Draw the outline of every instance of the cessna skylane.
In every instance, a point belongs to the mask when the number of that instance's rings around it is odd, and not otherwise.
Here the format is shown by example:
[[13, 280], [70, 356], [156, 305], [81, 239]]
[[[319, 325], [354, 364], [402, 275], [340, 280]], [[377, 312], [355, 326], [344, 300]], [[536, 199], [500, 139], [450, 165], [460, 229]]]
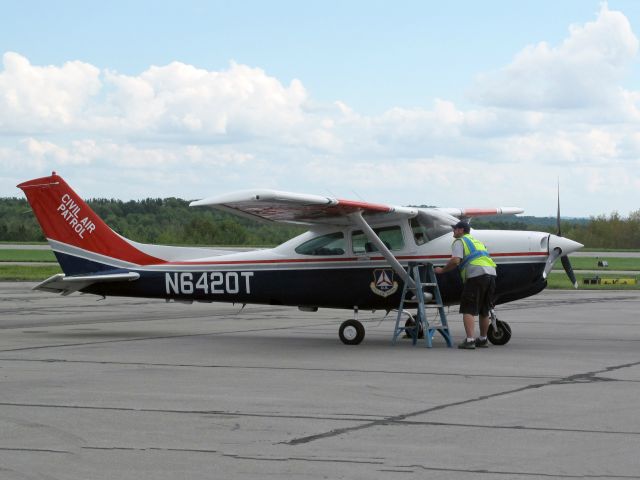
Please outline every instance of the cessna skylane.
[[[364, 339], [364, 327], [357, 319], [357, 310], [396, 310], [408, 292], [402, 287], [422, 288], [410, 273], [409, 264], [444, 265], [451, 256], [452, 226], [460, 220], [486, 215], [522, 214], [522, 209], [511, 207], [479, 209], [402, 207], [271, 190], [242, 191], [191, 202], [190, 206], [214, 208], [254, 220], [308, 225], [308, 231], [274, 248], [244, 251], [142, 244], [123, 237], [107, 226], [58, 174], [53, 172], [51, 176], [30, 180], [20, 184], [64, 273], [53, 275], [33, 288], [65, 295], [77, 292], [106, 296], [161, 298], [170, 301], [224, 302], [296, 306], [304, 311], [331, 308], [354, 310], [354, 318], [346, 321], [339, 328], [340, 339], [347, 344], [358, 344]], [[546, 279], [558, 257], [575, 287], [577, 283], [567, 256], [583, 246], [558, 234], [529, 231], [472, 230], [473, 235], [484, 243], [497, 264], [495, 306], [534, 295], [546, 288]], [[454, 271], [438, 276], [439, 293], [444, 306], [459, 303], [463, 285], [459, 273]], [[492, 317], [492, 343], [505, 344], [511, 336], [509, 325]], [[433, 295], [425, 294], [427, 301], [433, 301]]]

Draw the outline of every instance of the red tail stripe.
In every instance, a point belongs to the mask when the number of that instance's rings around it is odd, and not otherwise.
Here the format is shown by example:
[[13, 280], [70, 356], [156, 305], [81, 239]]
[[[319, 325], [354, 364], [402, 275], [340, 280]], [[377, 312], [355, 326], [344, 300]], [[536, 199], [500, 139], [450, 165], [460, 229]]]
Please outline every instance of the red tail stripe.
[[60, 176], [54, 174], [49, 177], [44, 177], [31, 180], [18, 185], [24, 192], [47, 238], [71, 245], [92, 252], [139, 265], [162, 264], [165, 260], [151, 256], [132, 246], [128, 241], [111, 230], [69, 186]]

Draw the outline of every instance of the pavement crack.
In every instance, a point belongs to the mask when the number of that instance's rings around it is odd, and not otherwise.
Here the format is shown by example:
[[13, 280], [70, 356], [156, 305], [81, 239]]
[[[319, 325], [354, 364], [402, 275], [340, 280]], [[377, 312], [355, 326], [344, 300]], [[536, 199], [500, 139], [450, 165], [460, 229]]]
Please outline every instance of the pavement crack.
[[41, 453], [72, 454], [73, 452], [65, 450], [45, 449], [31, 448], [9, 447], [0, 447], [0, 451], [13, 452]]
[[[273, 413], [256, 413], [232, 411], [210, 410], [185, 410], [124, 407], [82, 405], [48, 404], [8, 402], [0, 402], [0, 406], [20, 407], [31, 408], [48, 408], [71, 409], [95, 411], [111, 411], [141, 413], [176, 414], [215, 416], [229, 418], [241, 417], [270, 418], [335, 421], [340, 422], [345, 421], [345, 415], [304, 415]], [[368, 415], [364, 414], [347, 418], [348, 421], [364, 422], [370, 420], [373, 415]]]
[[520, 425], [500, 425], [478, 424], [466, 424], [445, 422], [427, 421], [415, 421], [407, 420], [396, 423], [404, 425], [429, 426], [439, 426], [455, 428], [475, 428], [497, 430], [511, 430], [534, 431], [573, 433], [582, 433], [612, 435], [619, 435], [640, 436], [640, 431], [625, 431], [603, 430], [569, 428], [547, 427], [536, 427]]
[[354, 426], [340, 428], [312, 435], [295, 438], [286, 442], [280, 442], [289, 445], [296, 445], [307, 444], [319, 440], [340, 436], [345, 434], [375, 427], [398, 423], [410, 418], [443, 410], [452, 407], [466, 405], [495, 398], [551, 386], [567, 384], [572, 384], [598, 381], [596, 375], [634, 366], [640, 365], [640, 361], [607, 367], [600, 370], [567, 376], [559, 379], [555, 379], [542, 383], [536, 383], [500, 392], [480, 396], [455, 402], [448, 403], [412, 412], [387, 417], [382, 419], [370, 421]]
[[420, 469], [426, 471], [448, 472], [457, 473], [482, 474], [496, 476], [507, 476], [511, 478], [517, 476], [525, 476], [549, 478], [591, 478], [596, 479], [601, 478], [612, 479], [610, 478], [623, 479], [638, 479], [637, 475], [594, 474], [575, 474], [555, 473], [516, 471], [506, 471], [483, 469], [459, 469], [447, 467], [431, 467], [423, 465], [414, 464], [412, 465], [402, 465], [397, 467], [402, 468], [407, 468]]
[[158, 447], [129, 447], [107, 446], [83, 446], [82, 449], [85, 450], [112, 451], [138, 451], [142, 452], [149, 451], [172, 452], [198, 453], [215, 454], [219, 454], [220, 452], [216, 450], [208, 449], [184, 448]]
[[351, 459], [329, 458], [296, 457], [269, 457], [245, 455], [233, 454], [224, 454], [222, 456], [237, 459], [246, 460], [288, 462], [289, 461], [296, 461], [318, 463], [329, 463], [333, 464], [336, 463], [353, 464], [376, 465], [384, 465], [384, 460], [363, 460]]
[[[273, 331], [290, 330], [292, 326], [285, 326], [283, 327], [276, 327], [260, 328], [237, 330], [229, 330], [212, 332], [189, 334], [160, 335], [156, 336], [140, 336], [132, 338], [120, 338], [105, 340], [82, 342], [67, 343], [50, 345], [44, 345], [29, 347], [24, 347], [5, 349], [0, 350], [0, 353], [38, 350], [68, 347], [87, 346], [112, 343], [131, 342], [183, 338], [228, 335], [266, 332]], [[301, 326], [295, 328], [310, 328], [320, 326], [332, 325], [333, 321], [329, 323], [318, 323]]]
[[222, 368], [256, 370], [264, 370], [321, 372], [372, 374], [385, 374], [414, 376], [438, 376], [449, 377], [453, 376], [469, 378], [505, 378], [539, 380], [544, 380], [552, 378], [560, 378], [549, 375], [519, 375], [477, 374], [427, 371], [395, 370], [381, 370], [350, 368], [335, 368], [288, 366], [250, 365], [178, 363], [146, 362], [107, 361], [91, 360], [75, 360], [50, 358], [42, 359], [36, 359], [13, 357], [0, 357], [0, 362], [22, 362], [97, 365], [138, 366], [153, 367], [186, 368]]

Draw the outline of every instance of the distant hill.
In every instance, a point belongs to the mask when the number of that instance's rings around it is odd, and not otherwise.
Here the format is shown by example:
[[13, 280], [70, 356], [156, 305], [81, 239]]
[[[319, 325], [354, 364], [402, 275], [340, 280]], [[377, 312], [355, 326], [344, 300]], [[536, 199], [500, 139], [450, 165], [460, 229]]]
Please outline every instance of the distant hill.
[[[542, 217], [528, 216], [506, 215], [496, 215], [494, 216], [483, 216], [472, 219], [471, 223], [474, 228], [483, 229], [527, 230], [553, 231], [557, 230], [556, 224], [557, 222], [556, 217]], [[583, 226], [588, 224], [592, 220], [588, 218], [570, 217], [561, 217], [562, 225], [579, 225]], [[412, 207], [423, 208], [438, 208], [433, 206], [421, 205], [417, 206], [411, 205]]]
[[[556, 217], [544, 217], [526, 216], [504, 215], [498, 216], [490, 216], [478, 217], [472, 220], [472, 224], [474, 228], [504, 229], [511, 230], [529, 230], [552, 231], [557, 230], [557, 221]], [[561, 224], [565, 225], [581, 226], [588, 225], [591, 219], [585, 218], [561, 217]]]

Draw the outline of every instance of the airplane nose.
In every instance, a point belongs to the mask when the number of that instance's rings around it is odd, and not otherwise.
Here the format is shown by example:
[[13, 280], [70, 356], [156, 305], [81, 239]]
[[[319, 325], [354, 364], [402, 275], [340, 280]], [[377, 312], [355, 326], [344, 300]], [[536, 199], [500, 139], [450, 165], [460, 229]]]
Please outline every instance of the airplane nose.
[[564, 237], [560, 237], [556, 235], [551, 234], [549, 237], [549, 250], [550, 252], [557, 248], [561, 249], [561, 256], [564, 256], [574, 252], [585, 246], [580, 243]]

